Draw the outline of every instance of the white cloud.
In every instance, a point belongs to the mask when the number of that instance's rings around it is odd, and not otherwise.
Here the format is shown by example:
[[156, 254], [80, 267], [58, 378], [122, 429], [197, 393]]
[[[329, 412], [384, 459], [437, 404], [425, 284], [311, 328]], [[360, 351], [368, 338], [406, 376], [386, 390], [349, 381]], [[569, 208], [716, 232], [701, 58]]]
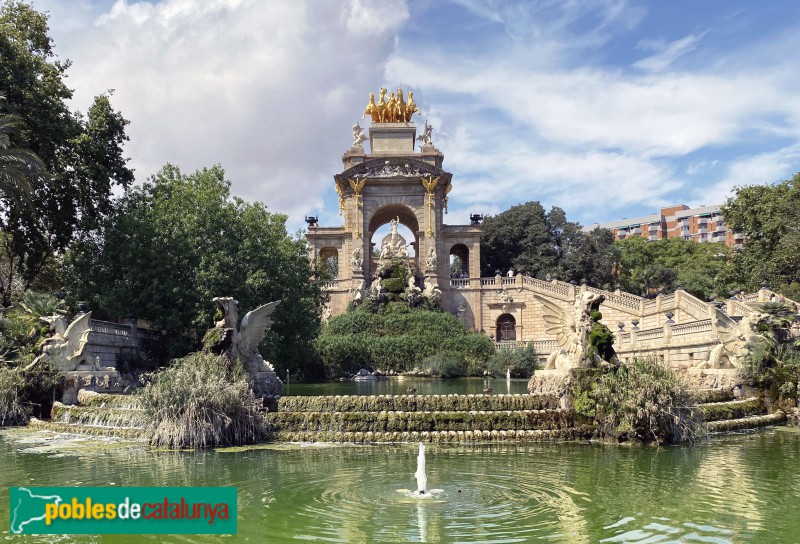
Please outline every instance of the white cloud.
[[733, 189], [738, 186], [774, 183], [789, 178], [800, 169], [800, 143], [773, 151], [761, 153], [749, 156], [744, 156], [729, 163], [724, 178], [711, 186], [702, 188], [695, 192], [693, 205], [697, 203], [723, 203], [726, 199], [734, 196]]
[[655, 54], [642, 59], [633, 64], [634, 67], [653, 72], [659, 72], [668, 68], [679, 58], [694, 50], [697, 46], [699, 41], [705, 36], [706, 32], [696, 34], [692, 34], [666, 44], [649, 40], [640, 42], [640, 47], [655, 50]]
[[[691, 198], [709, 204], [722, 201], [734, 184], [783, 178], [798, 169], [800, 133], [800, 68], [796, 54], [800, 34], [792, 27], [757, 40], [744, 38], [738, 49], [713, 50], [714, 27], [665, 43], [633, 31], [646, 12], [627, 0], [489, 2], [458, 0], [444, 7], [471, 16], [474, 48], [458, 48], [465, 29], [428, 21], [430, 3], [415, 4], [413, 15], [404, 1], [210, 0], [117, 1], [110, 10], [83, 0], [72, 5], [53, 0], [39, 0], [38, 7], [52, 10], [51, 28], [60, 57], [74, 60], [68, 83], [76, 88], [75, 104], [85, 111], [93, 95], [115, 87], [113, 103], [130, 120], [128, 152], [141, 180], [169, 160], [187, 171], [219, 162], [226, 168], [235, 194], [268, 203], [272, 210], [290, 213], [293, 226], [301, 226], [304, 213], [319, 213], [321, 224], [340, 224], [331, 177], [341, 168], [340, 155], [351, 145], [350, 128], [365, 106], [367, 93], [383, 86], [413, 90], [423, 115], [434, 127], [434, 143], [446, 154], [445, 168], [455, 173], [449, 223], [467, 223], [467, 211], [495, 212], [532, 199], [564, 208], [570, 218], [589, 224]], [[607, 43], [619, 48], [623, 37], [649, 51], [640, 61], [613, 64]], [[687, 196], [687, 177], [708, 177]], [[752, 157], [746, 151], [748, 142], [757, 142], [760, 153]], [[689, 165], [675, 166], [690, 154]], [[725, 169], [727, 157], [739, 157]]]
[[73, 60], [68, 83], [75, 87], [75, 106], [85, 111], [94, 95], [111, 88], [117, 89], [111, 102], [132, 122], [127, 131], [132, 140], [125, 146], [140, 181], [169, 161], [180, 165], [185, 172], [221, 162], [233, 184], [232, 191], [248, 200], [264, 200], [273, 210], [291, 214], [295, 226], [300, 226], [303, 214], [321, 206], [323, 194], [332, 186], [332, 174], [342, 166], [338, 159], [350, 143], [350, 128], [365, 104], [367, 91], [380, 85], [385, 62], [394, 50], [395, 34], [409, 15], [404, 1], [375, 3], [362, 0], [338, 3], [291, 0], [166, 0], [158, 3], [117, 1], [107, 12], [85, 6], [74, 15], [83, 17], [83, 25], [73, 19], [63, 26], [59, 14], [65, 9], [55, 1], [51, 26], [59, 56]]

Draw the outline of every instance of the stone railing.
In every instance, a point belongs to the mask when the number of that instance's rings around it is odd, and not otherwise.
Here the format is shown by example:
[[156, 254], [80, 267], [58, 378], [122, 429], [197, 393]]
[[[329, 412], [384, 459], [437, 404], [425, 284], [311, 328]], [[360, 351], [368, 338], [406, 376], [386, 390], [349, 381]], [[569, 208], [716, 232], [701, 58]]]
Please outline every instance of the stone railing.
[[339, 289], [340, 281], [339, 279], [336, 279], [332, 280], [328, 280], [324, 282], [323, 281], [322, 288], [324, 290], [337, 290]]
[[490, 278], [481, 278], [480, 281], [480, 285], [483, 286], [494, 286], [496, 281], [497, 280], [493, 277], [488, 277]]
[[703, 319], [709, 316], [709, 305], [685, 291], [680, 291], [678, 296], [676, 298], [678, 302], [679, 308], [683, 310], [696, 319]]
[[90, 328], [92, 332], [106, 335], [130, 337], [131, 333], [131, 329], [130, 325], [119, 324], [111, 322], [96, 320], [90, 320]]
[[593, 293], [599, 294], [604, 296], [605, 300], [604, 304], [615, 305], [630, 311], [638, 315], [640, 310], [641, 302], [641, 298], [631, 294], [611, 292], [587, 286], [586, 290]]
[[513, 277], [502, 277], [501, 280], [502, 285], [510, 285], [515, 284], [515, 278]]
[[466, 288], [470, 286], [470, 278], [450, 278], [450, 286], [454, 288]]
[[523, 341], [519, 341], [495, 342], [495, 350], [498, 351], [518, 349], [523, 349], [528, 347], [532, 347], [538, 356], [547, 356], [558, 348], [558, 342], [555, 340], [534, 340], [529, 342]]
[[727, 300], [727, 311], [728, 315], [737, 316], [744, 316], [749, 314], [753, 309], [740, 301], [736, 300]]
[[658, 328], [639, 331], [636, 332], [636, 337], [639, 342], [649, 342], [657, 340], [660, 340], [664, 338], [664, 330], [663, 326]]
[[712, 326], [711, 319], [705, 319], [703, 320], [695, 321], [686, 323], [678, 324], [672, 326], [672, 337], [680, 336], [704, 333], [712, 333]]
[[574, 286], [564, 282], [549, 282], [531, 277], [527, 276], [522, 276], [522, 284], [533, 289], [534, 290], [553, 295], [563, 300], [570, 300], [574, 299]]

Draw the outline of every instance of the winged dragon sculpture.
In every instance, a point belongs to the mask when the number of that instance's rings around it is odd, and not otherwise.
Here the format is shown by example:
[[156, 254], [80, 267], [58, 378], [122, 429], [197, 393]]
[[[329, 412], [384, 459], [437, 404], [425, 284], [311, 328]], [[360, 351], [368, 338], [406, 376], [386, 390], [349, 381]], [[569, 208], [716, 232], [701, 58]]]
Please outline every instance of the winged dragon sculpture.
[[41, 352], [25, 370], [29, 369], [41, 362], [48, 362], [60, 371], [74, 371], [82, 364], [91, 366], [91, 370], [107, 370], [99, 365], [99, 358], [86, 347], [91, 331], [90, 325], [91, 311], [79, 316], [67, 326], [66, 318], [61, 315], [56, 315], [41, 317], [40, 319], [49, 324], [53, 335], [43, 341], [40, 348]]
[[593, 306], [597, 306], [604, 301], [605, 297], [601, 294], [586, 291], [576, 298], [572, 312], [566, 311], [555, 303], [537, 294], [532, 295], [544, 308], [543, 319], [550, 326], [546, 329], [546, 333], [555, 335], [559, 346], [548, 358], [545, 370], [564, 370], [574, 368], [584, 368], [602, 363], [602, 359], [596, 354], [590, 357], [589, 352], [590, 342], [589, 338], [592, 328], [591, 310]]
[[226, 354], [233, 360], [240, 359], [245, 370], [251, 378], [255, 395], [260, 396], [279, 394], [282, 386], [280, 381], [275, 373], [272, 365], [263, 359], [258, 350], [259, 345], [265, 336], [267, 329], [272, 323], [270, 317], [281, 301], [276, 301], [265, 304], [247, 313], [242, 320], [241, 324], [237, 331], [238, 311], [238, 301], [230, 297], [215, 297], [213, 300], [223, 313], [223, 318], [214, 324], [218, 327], [232, 330], [231, 344]]
[[742, 317], [738, 323], [725, 313], [717, 309], [715, 313], [717, 331], [720, 341], [711, 351], [707, 360], [698, 363], [697, 368], [705, 369], [714, 368], [737, 368], [742, 366], [749, 356], [753, 345], [766, 340], [764, 336], [758, 333], [758, 324], [768, 316], [763, 313], [753, 311]]

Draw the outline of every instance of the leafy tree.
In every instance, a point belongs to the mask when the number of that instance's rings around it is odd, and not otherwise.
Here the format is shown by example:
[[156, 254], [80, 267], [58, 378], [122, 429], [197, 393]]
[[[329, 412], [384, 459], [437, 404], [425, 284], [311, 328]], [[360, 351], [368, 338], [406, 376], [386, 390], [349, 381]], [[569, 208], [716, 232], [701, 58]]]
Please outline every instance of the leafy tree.
[[[45, 166], [36, 155], [27, 150], [11, 147], [11, 136], [15, 134], [20, 122], [16, 116], [5, 114], [0, 114], [0, 192], [10, 201], [20, 206], [31, 206], [32, 188], [32, 179], [45, 173]], [[0, 94], [0, 103], [6, 99]]]
[[655, 296], [659, 291], [668, 294], [680, 286], [688, 292], [706, 301], [716, 295], [725, 295], [729, 289], [724, 273], [729, 254], [728, 248], [723, 243], [699, 243], [677, 238], [666, 239], [650, 242], [641, 237], [635, 236], [614, 243], [619, 255], [620, 276], [619, 281], [622, 290], [645, 296]]
[[756, 185], [737, 187], [735, 197], [728, 200], [723, 208], [726, 220], [733, 230], [746, 236], [743, 250], [735, 252], [727, 277], [729, 281], [748, 291], [757, 290], [763, 281], [772, 289], [794, 298], [800, 296], [800, 270], [797, 264], [800, 260], [800, 172], [789, 179], [773, 185]]
[[280, 299], [282, 303], [273, 314], [274, 321], [262, 346], [262, 354], [281, 371], [291, 367], [293, 375], [307, 373], [314, 358], [313, 344], [319, 325], [320, 287], [309, 280], [312, 273], [304, 241], [287, 236], [285, 215], [269, 213], [262, 203], [251, 204], [230, 196], [230, 184], [219, 166], [200, 170], [188, 176], [172, 165], [166, 165], [160, 172], [119, 199], [111, 216], [97, 229], [75, 242], [67, 254], [66, 287], [73, 298], [89, 301], [91, 308], [117, 316], [131, 314], [147, 319], [164, 334], [167, 355], [173, 357], [184, 354], [196, 347], [205, 330], [212, 326], [213, 296], [232, 296], [239, 301], [240, 319], [248, 311], [267, 302]]
[[613, 237], [608, 230], [597, 229], [586, 236], [578, 223], [568, 221], [563, 210], [555, 206], [547, 213], [539, 202], [528, 202], [511, 208], [495, 216], [487, 217], [484, 221], [481, 240], [482, 274], [489, 275], [505, 272], [510, 268], [517, 272], [541, 278], [551, 275], [565, 281], [585, 282], [599, 286], [608, 286], [614, 282], [611, 272], [614, 255], [612, 248]]
[[92, 230], [111, 210], [112, 189], [116, 185], [126, 187], [134, 180], [121, 146], [127, 139], [124, 127], [129, 123], [110, 104], [109, 93], [97, 97], [85, 116], [69, 110], [66, 101], [72, 98], [72, 92], [64, 82], [70, 62], [57, 60], [48, 32], [47, 15], [18, 0], [8, 0], [0, 6], [0, 89], [6, 94], [9, 111], [19, 118], [19, 131], [10, 137], [9, 147], [27, 149], [41, 159], [48, 173], [40, 172], [31, 179], [33, 208], [20, 208], [5, 194], [0, 195], [0, 228], [4, 233], [0, 249], [3, 274], [0, 278], [3, 306], [11, 304], [11, 290], [16, 278], [21, 277], [23, 290], [28, 288], [44, 268], [65, 249], [75, 234]]

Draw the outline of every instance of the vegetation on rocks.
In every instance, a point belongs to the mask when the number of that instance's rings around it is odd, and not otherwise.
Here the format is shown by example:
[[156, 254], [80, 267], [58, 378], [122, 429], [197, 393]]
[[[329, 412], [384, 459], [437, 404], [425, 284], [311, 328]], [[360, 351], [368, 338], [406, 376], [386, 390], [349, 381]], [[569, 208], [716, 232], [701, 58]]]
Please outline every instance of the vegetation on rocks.
[[62, 375], [45, 364], [38, 364], [34, 367], [27, 370], [7, 365], [0, 365], [0, 426], [25, 424], [32, 414], [40, 418], [49, 416], [57, 391], [62, 379]]
[[174, 362], [168, 369], [156, 374], [153, 382], [145, 387], [141, 394], [141, 405], [145, 412], [147, 438], [152, 446], [171, 448], [197, 448], [221, 445], [226, 446], [256, 443], [265, 436], [266, 430], [264, 422], [258, 410], [258, 405], [240, 365], [233, 363], [227, 358], [205, 353], [196, 353]]
[[350, 376], [362, 368], [376, 370], [402, 372], [425, 368], [424, 359], [438, 355], [445, 358], [438, 360], [437, 364], [445, 364], [437, 368], [451, 375], [481, 374], [486, 367], [486, 363], [494, 352], [494, 346], [488, 337], [467, 330], [455, 316], [445, 313], [419, 309], [404, 313], [372, 313], [358, 309], [329, 319], [317, 342], [317, 348], [329, 377]]
[[691, 402], [688, 388], [674, 372], [653, 358], [637, 358], [629, 363], [625, 363], [602, 372], [587, 373], [572, 384], [576, 413], [595, 420], [601, 435], [623, 441], [636, 441], [664, 443], [674, 443], [690, 441], [702, 434], [702, 426], [697, 414], [690, 408]]

